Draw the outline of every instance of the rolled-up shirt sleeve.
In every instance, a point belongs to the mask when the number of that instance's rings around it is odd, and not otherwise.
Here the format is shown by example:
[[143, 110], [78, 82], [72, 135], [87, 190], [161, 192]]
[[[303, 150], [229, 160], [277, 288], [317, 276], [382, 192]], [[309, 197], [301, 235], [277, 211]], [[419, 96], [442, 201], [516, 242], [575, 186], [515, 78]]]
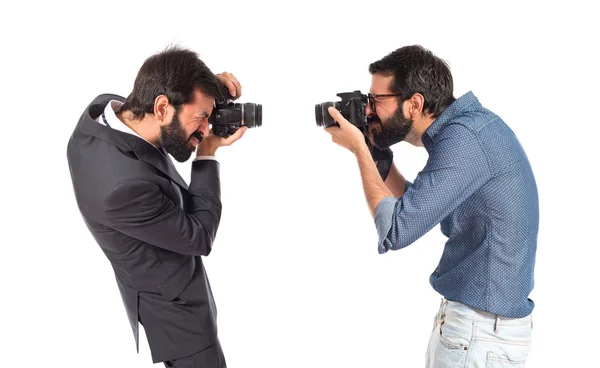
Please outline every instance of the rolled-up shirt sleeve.
[[[394, 213], [396, 204], [398, 203], [398, 199], [391, 196], [383, 198], [378, 204], [375, 211], [375, 222], [379, 239], [378, 247], [378, 251], [381, 255], [391, 248], [391, 244], [387, 236], [392, 226], [392, 220]], [[412, 183], [406, 179], [405, 193]]]
[[404, 193], [400, 198], [386, 197], [378, 203], [375, 213], [375, 223], [379, 237], [378, 246], [378, 253], [383, 254], [390, 250], [396, 250], [408, 246], [425, 234], [441, 221], [484, 184], [491, 176], [489, 166], [485, 155], [475, 134], [465, 127], [459, 124], [453, 124], [446, 127], [439, 132], [432, 147], [428, 161], [424, 169], [418, 174], [413, 183], [408, 182]]

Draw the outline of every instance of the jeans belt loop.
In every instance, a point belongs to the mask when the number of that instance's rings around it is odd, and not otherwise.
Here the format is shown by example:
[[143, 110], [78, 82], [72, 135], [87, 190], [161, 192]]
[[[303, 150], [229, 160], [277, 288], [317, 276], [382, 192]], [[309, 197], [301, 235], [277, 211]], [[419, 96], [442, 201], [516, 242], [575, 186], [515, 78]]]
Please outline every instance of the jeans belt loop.
[[495, 320], [494, 329], [494, 333], [496, 333], [497, 335], [499, 328], [499, 322], [500, 316], [498, 315], [496, 315]]
[[438, 319], [438, 324], [440, 328], [444, 321], [446, 308], [447, 306], [448, 301], [444, 298], [442, 298], [440, 306], [439, 314]]

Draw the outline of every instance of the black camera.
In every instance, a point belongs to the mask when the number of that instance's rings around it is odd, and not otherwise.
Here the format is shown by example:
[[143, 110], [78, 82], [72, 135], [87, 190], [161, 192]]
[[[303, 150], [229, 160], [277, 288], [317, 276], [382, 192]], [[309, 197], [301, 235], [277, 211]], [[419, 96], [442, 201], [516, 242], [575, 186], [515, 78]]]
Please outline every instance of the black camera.
[[330, 102], [325, 102], [315, 105], [315, 114], [316, 122], [318, 126], [328, 127], [336, 125], [340, 125], [331, 116], [327, 110], [331, 106], [338, 110], [347, 121], [364, 131], [367, 125], [367, 118], [365, 112], [366, 105], [368, 101], [367, 95], [363, 94], [358, 90], [351, 92], [338, 93], [336, 96], [340, 97], [342, 101]]
[[212, 126], [212, 133], [221, 137], [226, 138], [233, 134], [244, 125], [249, 128], [260, 127], [262, 124], [262, 105], [254, 103], [236, 103], [232, 102], [233, 98], [230, 94], [228, 90], [224, 88], [225, 101], [219, 101], [215, 103], [215, 107], [209, 118], [209, 122]]

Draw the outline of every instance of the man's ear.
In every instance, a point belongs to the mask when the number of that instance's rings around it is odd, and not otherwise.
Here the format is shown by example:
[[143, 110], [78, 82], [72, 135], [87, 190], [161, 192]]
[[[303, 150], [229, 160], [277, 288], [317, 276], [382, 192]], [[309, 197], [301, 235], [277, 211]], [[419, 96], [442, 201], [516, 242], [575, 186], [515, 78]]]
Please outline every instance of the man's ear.
[[169, 100], [165, 95], [160, 95], [156, 97], [154, 104], [154, 114], [157, 120], [162, 123], [165, 123], [168, 115]]
[[423, 115], [424, 111], [423, 112], [424, 104], [424, 99], [423, 95], [419, 93], [416, 93], [411, 96], [407, 102], [408, 102], [409, 113], [410, 119], [414, 119], [415, 117]]

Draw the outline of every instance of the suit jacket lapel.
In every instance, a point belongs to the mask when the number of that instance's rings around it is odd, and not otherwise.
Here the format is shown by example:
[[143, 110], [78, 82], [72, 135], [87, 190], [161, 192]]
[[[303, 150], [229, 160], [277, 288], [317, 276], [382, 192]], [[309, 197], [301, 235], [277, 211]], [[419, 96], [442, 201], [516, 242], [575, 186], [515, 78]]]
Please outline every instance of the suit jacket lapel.
[[188, 190], [188, 185], [179, 174], [169, 157], [162, 154], [158, 149], [142, 139], [136, 136], [113, 129], [97, 122], [95, 118], [103, 112], [106, 105], [112, 99], [124, 101], [123, 97], [117, 95], [105, 94], [97, 97], [88, 107], [81, 117], [78, 127], [84, 134], [89, 134], [100, 138], [116, 146], [125, 151], [133, 151], [139, 159], [151, 165], [169, 177], [183, 189]]
[[183, 189], [188, 190], [188, 185], [183, 179], [177, 171], [170, 158], [161, 153], [157, 148], [138, 138], [139, 142], [134, 143], [134, 152], [139, 159], [153, 166], [168, 176]]

